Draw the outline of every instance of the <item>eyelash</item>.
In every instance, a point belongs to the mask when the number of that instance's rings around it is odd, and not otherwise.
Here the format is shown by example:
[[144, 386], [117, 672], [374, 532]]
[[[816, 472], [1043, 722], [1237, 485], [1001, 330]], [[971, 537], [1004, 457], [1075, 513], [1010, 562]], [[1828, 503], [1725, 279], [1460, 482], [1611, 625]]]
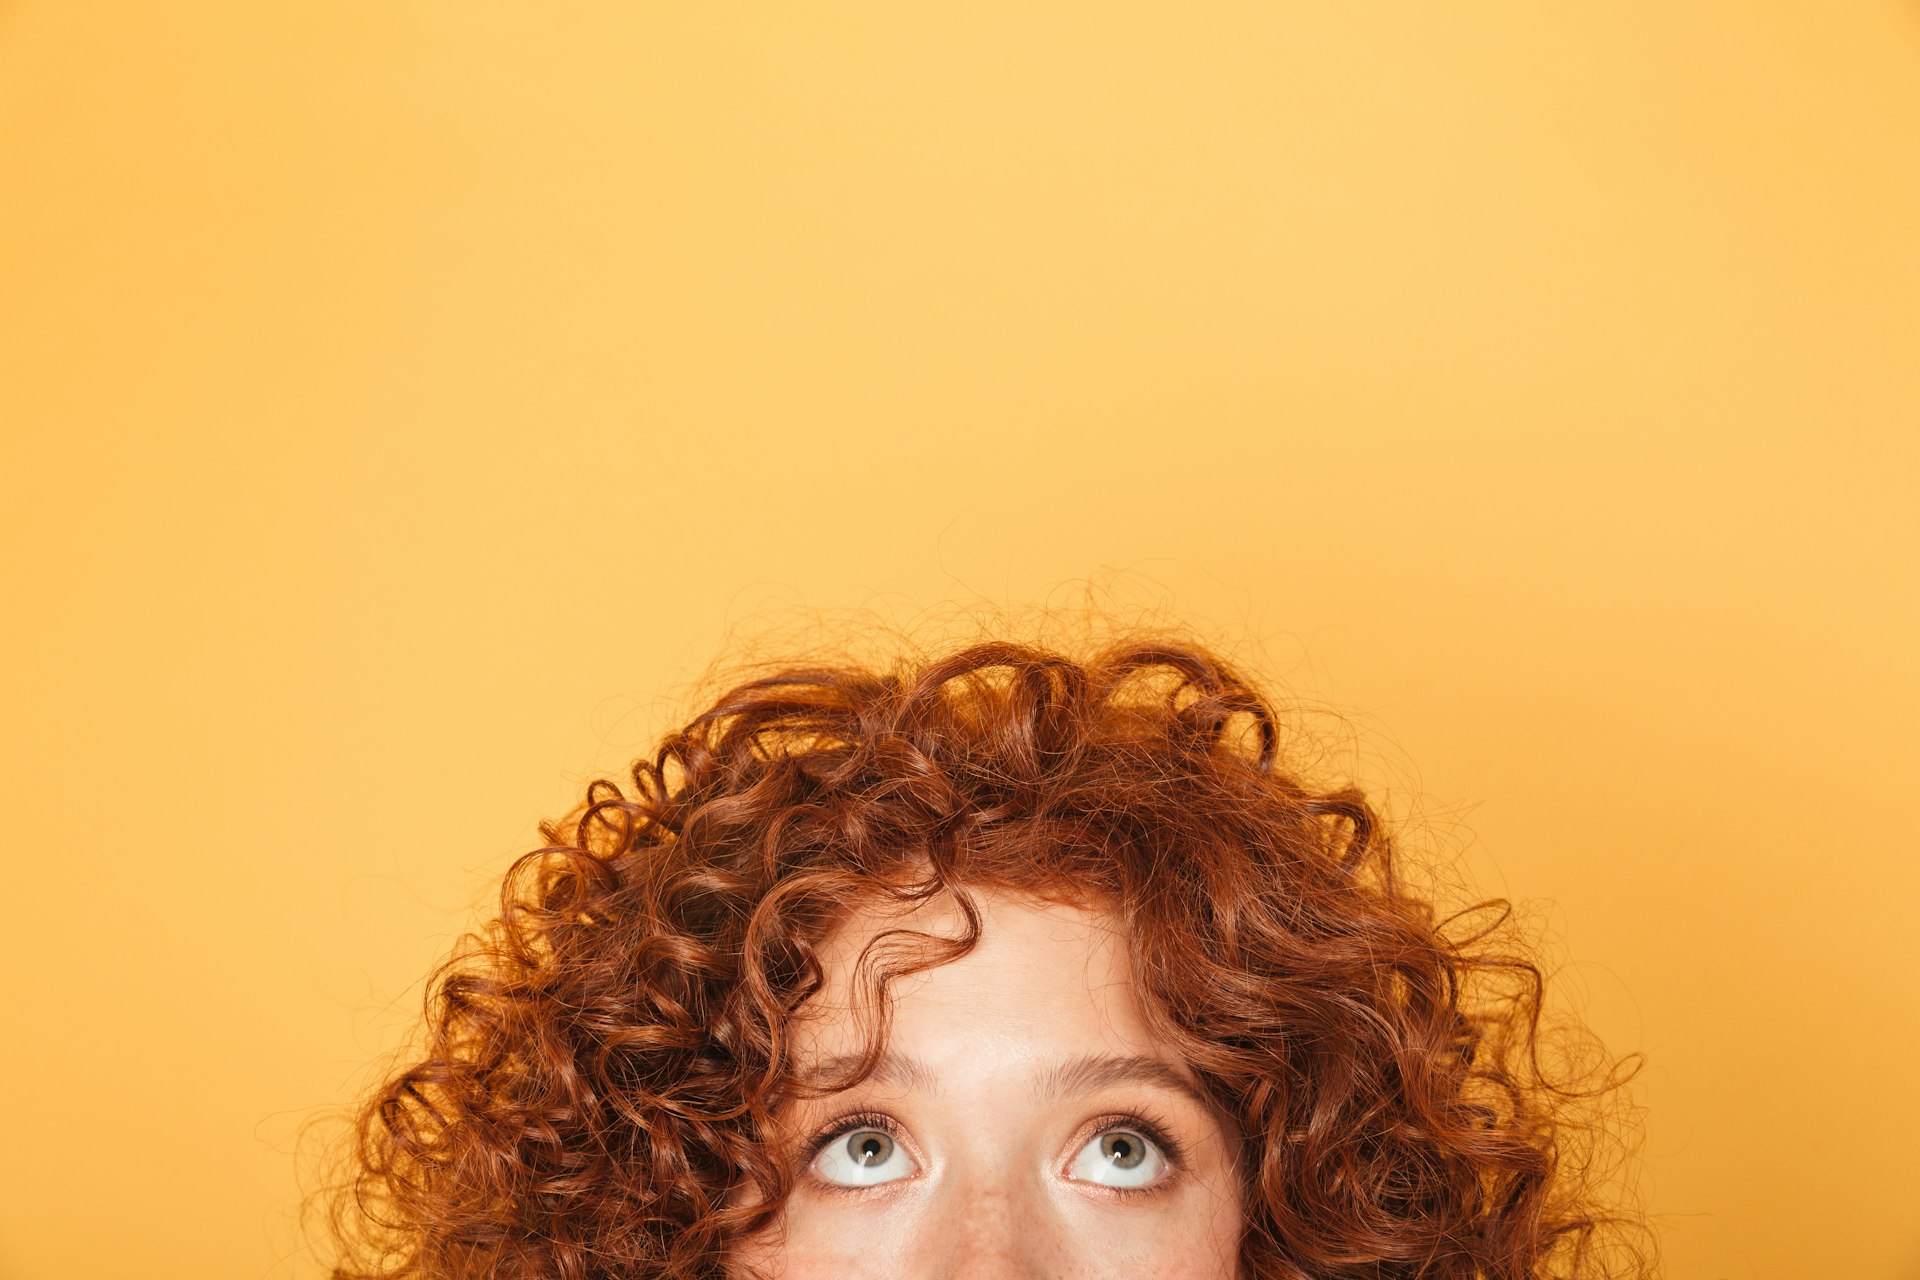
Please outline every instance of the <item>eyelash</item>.
[[[1082, 1140], [1075, 1149], [1105, 1132], [1123, 1128], [1138, 1132], [1157, 1146], [1172, 1169], [1178, 1174], [1186, 1168], [1187, 1156], [1185, 1147], [1171, 1135], [1167, 1124], [1139, 1110], [1107, 1114], [1097, 1118], [1082, 1130]], [[871, 1129], [884, 1133], [897, 1142], [903, 1139], [902, 1126], [891, 1116], [881, 1112], [859, 1111], [840, 1116], [816, 1131], [803, 1145], [808, 1165], [832, 1142], [856, 1130]], [[1127, 1195], [1149, 1194], [1161, 1188], [1109, 1188], [1104, 1189]]]
[[805, 1144], [804, 1148], [809, 1162], [835, 1140], [859, 1129], [871, 1129], [879, 1131], [898, 1141], [902, 1136], [901, 1127], [895, 1119], [881, 1112], [859, 1111], [838, 1117], [816, 1132]]

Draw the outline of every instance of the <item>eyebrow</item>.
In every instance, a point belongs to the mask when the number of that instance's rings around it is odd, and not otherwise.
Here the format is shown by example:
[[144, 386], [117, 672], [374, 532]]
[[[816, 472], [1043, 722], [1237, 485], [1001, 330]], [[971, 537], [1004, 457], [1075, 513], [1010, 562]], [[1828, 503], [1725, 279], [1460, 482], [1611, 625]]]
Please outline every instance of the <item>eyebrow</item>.
[[[1167, 1061], [1146, 1056], [1086, 1054], [1054, 1065], [1041, 1072], [1034, 1084], [1036, 1095], [1049, 1100], [1121, 1084], [1137, 1084], [1156, 1087], [1181, 1095], [1208, 1112], [1215, 1105], [1194, 1082]], [[937, 1094], [941, 1091], [937, 1077], [921, 1059], [888, 1051], [878, 1058], [870, 1080], [924, 1094]], [[861, 1062], [858, 1055], [825, 1058], [806, 1074], [813, 1081], [847, 1075]]]

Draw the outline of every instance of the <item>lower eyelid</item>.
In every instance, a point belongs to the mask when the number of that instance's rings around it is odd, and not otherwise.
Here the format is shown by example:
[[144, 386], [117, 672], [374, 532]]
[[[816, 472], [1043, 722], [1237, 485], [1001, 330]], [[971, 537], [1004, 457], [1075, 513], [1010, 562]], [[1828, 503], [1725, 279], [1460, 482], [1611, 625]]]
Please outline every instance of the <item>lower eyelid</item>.
[[[1164, 1190], [1172, 1183], [1185, 1176], [1185, 1169], [1172, 1142], [1155, 1131], [1155, 1127], [1136, 1120], [1123, 1121], [1116, 1118], [1103, 1121], [1075, 1147], [1062, 1172], [1067, 1179], [1084, 1186], [1125, 1195], [1151, 1194]], [[1162, 1166], [1158, 1174], [1151, 1182], [1132, 1186], [1114, 1184], [1076, 1176], [1073, 1170], [1089, 1147], [1104, 1137], [1115, 1132], [1130, 1133], [1146, 1141], [1156, 1154]]]

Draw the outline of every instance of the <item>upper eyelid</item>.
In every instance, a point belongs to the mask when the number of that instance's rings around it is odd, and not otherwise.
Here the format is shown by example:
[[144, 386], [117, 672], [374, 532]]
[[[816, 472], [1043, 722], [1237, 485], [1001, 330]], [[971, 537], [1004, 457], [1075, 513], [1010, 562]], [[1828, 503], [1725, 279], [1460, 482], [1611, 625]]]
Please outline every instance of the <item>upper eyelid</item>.
[[1187, 1163], [1187, 1147], [1173, 1135], [1170, 1127], [1138, 1112], [1117, 1112], [1096, 1118], [1081, 1129], [1073, 1144], [1075, 1155], [1087, 1143], [1108, 1132], [1123, 1129], [1133, 1131], [1152, 1142], [1172, 1166], [1184, 1168]]
[[803, 1150], [809, 1161], [838, 1138], [863, 1129], [877, 1129], [897, 1141], [905, 1141], [905, 1126], [895, 1118], [883, 1112], [862, 1110], [845, 1114], [827, 1122], [824, 1127], [818, 1128], [803, 1142]]

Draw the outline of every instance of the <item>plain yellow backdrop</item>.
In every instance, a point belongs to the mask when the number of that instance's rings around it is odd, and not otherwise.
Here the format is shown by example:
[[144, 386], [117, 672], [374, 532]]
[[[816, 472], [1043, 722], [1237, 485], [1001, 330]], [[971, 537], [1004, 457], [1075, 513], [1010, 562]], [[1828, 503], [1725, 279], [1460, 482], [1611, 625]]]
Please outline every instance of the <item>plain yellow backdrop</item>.
[[1909, 2], [1025, 3], [66, 3], [0, 4], [0, 413], [4, 418], [6, 1045], [0, 1064], [0, 1278], [315, 1277], [297, 1221], [300, 1126], [343, 1105], [405, 1034], [426, 973], [504, 867], [592, 776], [642, 750], [727, 640], [794, 609], [915, 611], [1104, 599], [1194, 621], [1357, 725], [1359, 778], [1454, 847], [1479, 888], [1519, 899], [1563, 958], [1554, 998], [1644, 1067], [1641, 1187], [1675, 1278], [1920, 1277], [1920, 929], [1914, 814], [1920, 386], [1920, 13]]

